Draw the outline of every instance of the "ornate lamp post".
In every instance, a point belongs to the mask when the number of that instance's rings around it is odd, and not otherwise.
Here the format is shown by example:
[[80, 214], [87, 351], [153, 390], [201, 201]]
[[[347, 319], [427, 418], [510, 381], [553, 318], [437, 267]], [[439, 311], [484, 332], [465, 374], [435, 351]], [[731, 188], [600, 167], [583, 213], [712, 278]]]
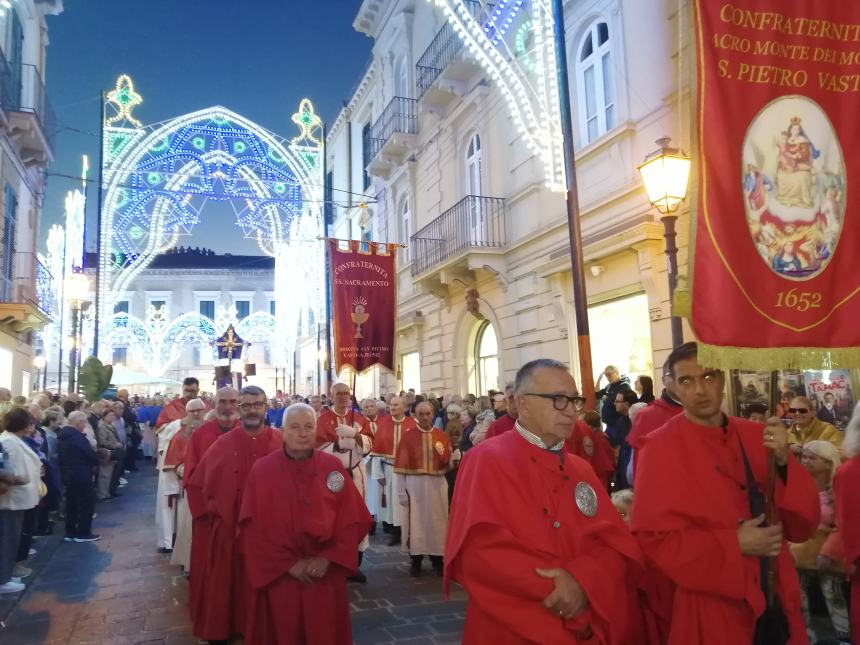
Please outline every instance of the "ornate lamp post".
[[68, 394], [76, 393], [79, 354], [81, 345], [81, 333], [80, 326], [81, 312], [87, 302], [90, 289], [89, 281], [83, 272], [73, 272], [66, 278], [65, 289], [66, 297], [69, 303], [72, 314], [72, 338], [69, 361], [69, 383]]
[[33, 386], [33, 390], [37, 390], [41, 385], [44, 389], [45, 385], [42, 380], [45, 380], [47, 360], [44, 355], [38, 355], [33, 358], [33, 365], [37, 371], [35, 380]]
[[[647, 156], [645, 161], [637, 167], [642, 179], [651, 204], [659, 211], [664, 228], [664, 237], [666, 241], [666, 254], [668, 261], [668, 276], [670, 296], [670, 306], [675, 292], [677, 280], [677, 253], [675, 224], [677, 219], [676, 211], [686, 197], [691, 159], [678, 149], [669, 146], [670, 137], [663, 137], [656, 142], [661, 148]], [[672, 345], [674, 349], [683, 343], [683, 331], [680, 317], [672, 316], [671, 321]]]

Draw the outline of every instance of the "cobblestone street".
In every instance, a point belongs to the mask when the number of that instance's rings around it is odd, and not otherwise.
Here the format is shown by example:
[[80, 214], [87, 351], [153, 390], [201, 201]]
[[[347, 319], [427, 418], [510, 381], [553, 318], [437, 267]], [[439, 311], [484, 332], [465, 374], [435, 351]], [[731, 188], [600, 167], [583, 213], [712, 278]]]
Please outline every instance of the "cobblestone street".
[[[187, 615], [187, 582], [177, 567], [169, 565], [167, 556], [156, 553], [154, 534], [155, 471], [150, 465], [141, 463], [141, 472], [131, 474], [122, 498], [99, 504], [93, 530], [104, 537], [100, 542], [86, 544], [62, 543], [62, 525], [55, 526], [54, 535], [37, 540], [34, 547], [39, 551], [27, 564], [34, 570], [24, 594], [0, 597], [0, 617], [5, 621], [0, 637], [2, 645], [87, 643], [112, 644], [160, 643], [175, 644], [196, 643]], [[425, 561], [425, 575], [417, 580], [408, 576], [408, 558], [397, 549], [384, 546], [387, 535], [374, 537], [363, 568], [369, 579], [366, 585], [351, 584], [353, 635], [357, 644], [411, 643], [415, 645], [459, 642], [465, 610], [465, 596], [458, 590], [448, 602], [443, 601], [441, 579], [432, 575]]]

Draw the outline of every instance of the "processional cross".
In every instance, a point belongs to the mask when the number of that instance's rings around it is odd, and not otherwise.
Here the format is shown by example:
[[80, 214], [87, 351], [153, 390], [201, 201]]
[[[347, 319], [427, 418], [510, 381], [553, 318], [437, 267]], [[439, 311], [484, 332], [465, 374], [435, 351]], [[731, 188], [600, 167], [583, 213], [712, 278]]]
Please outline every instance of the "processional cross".
[[217, 347], [219, 358], [228, 358], [228, 370], [232, 375], [232, 358], [240, 358], [244, 347], [252, 345], [251, 343], [243, 340], [236, 332], [232, 324], [229, 324], [227, 329], [223, 335], [212, 342]]

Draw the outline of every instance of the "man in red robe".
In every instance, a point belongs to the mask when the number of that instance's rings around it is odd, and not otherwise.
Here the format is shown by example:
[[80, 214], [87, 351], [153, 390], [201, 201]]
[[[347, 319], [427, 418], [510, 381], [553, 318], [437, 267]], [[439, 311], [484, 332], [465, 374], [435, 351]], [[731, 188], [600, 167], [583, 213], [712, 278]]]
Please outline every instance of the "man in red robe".
[[[352, 409], [351, 388], [344, 383], [338, 383], [331, 388], [333, 403], [331, 409], [320, 413], [317, 424], [316, 447], [338, 458], [351, 477], [363, 500], [367, 495], [367, 476], [364, 459], [372, 450], [373, 434], [369, 422], [364, 416]], [[369, 545], [366, 535], [359, 546], [358, 562], [360, 568], [363, 557], [363, 553]], [[356, 582], [366, 583], [366, 576], [359, 570], [350, 579]]]
[[[672, 351], [667, 364], [684, 411], [646, 438], [640, 454], [631, 528], [649, 562], [675, 584], [668, 644], [708, 643], [714, 645], [752, 643], [757, 620], [765, 608], [765, 596], [760, 585], [761, 558], [774, 558], [775, 592], [788, 620], [791, 645], [808, 643], [802, 615], [799, 583], [786, 540], [802, 542], [809, 538], [819, 523], [820, 509], [816, 484], [798, 461], [787, 453], [788, 431], [778, 419], [766, 426], [722, 414], [721, 407], [725, 382], [722, 372], [698, 364], [696, 343], [691, 341]], [[778, 520], [773, 526], [763, 526], [764, 514], [758, 515], [759, 500], [754, 504], [757, 514], [751, 512], [750, 498], [767, 489], [769, 451], [774, 453], [777, 468], [775, 500]], [[747, 461], [754, 479], [755, 490], [748, 485]]]
[[[182, 387], [182, 397], [175, 399], [164, 406], [155, 424], [155, 429], [156, 433], [160, 432], [161, 427], [174, 421], [182, 419], [186, 416], [186, 405], [190, 400], [199, 398], [199, 380], [193, 377], [188, 377], [183, 380]], [[207, 410], [212, 408], [205, 400]]]
[[312, 407], [297, 402], [286, 409], [283, 425], [283, 448], [259, 460], [251, 470], [244, 493], [239, 520], [241, 549], [245, 560], [248, 599], [244, 634], [246, 643], [257, 645], [306, 644], [349, 645], [352, 641], [346, 577], [356, 571], [358, 545], [369, 530], [371, 519], [363, 500], [338, 458], [315, 449], [316, 417]]
[[205, 453], [186, 484], [190, 499], [196, 499], [201, 505], [191, 509], [196, 540], [208, 535], [207, 559], [200, 563], [192, 561], [192, 578], [198, 577], [194, 584], [206, 591], [195, 598], [195, 605], [190, 608], [194, 636], [211, 641], [226, 641], [243, 629], [244, 582], [241, 561], [235, 548], [238, 514], [248, 473], [257, 460], [280, 448], [283, 443], [282, 436], [264, 423], [267, 406], [266, 392], [256, 386], [246, 386], [241, 390], [239, 407], [241, 425], [220, 437]]
[[402, 397], [393, 397], [389, 403], [390, 415], [379, 419], [371, 453], [371, 476], [379, 482], [380, 498], [378, 505], [378, 517], [383, 522], [383, 526], [390, 535], [389, 546], [401, 545], [401, 530], [403, 519], [402, 508], [395, 497], [397, 488], [395, 484], [398, 476], [393, 471], [397, 448], [403, 435], [418, 426], [414, 418], [405, 416], [405, 406]]
[[505, 387], [506, 413], [494, 421], [487, 430], [486, 435], [487, 439], [497, 436], [513, 429], [518, 416], [514, 394], [514, 385], [510, 383]]
[[616, 466], [616, 456], [608, 438], [601, 428], [601, 420], [599, 414], [593, 410], [585, 413], [583, 420], [578, 420], [575, 424], [569, 439], [564, 442], [568, 451], [590, 463], [600, 481], [608, 492]]
[[635, 483], [635, 476], [639, 450], [644, 442], [644, 438], [654, 431], [661, 427], [672, 418], [682, 413], [683, 409], [674, 390], [674, 384], [671, 373], [667, 369], [668, 361], [663, 366], [663, 373], [662, 380], [664, 387], [661, 396], [653, 401], [644, 409], [639, 411], [633, 422], [631, 430], [627, 438], [627, 443], [633, 450], [633, 478], [631, 483]]
[[[514, 430], [470, 449], [461, 464], [451, 510], [445, 557], [445, 589], [455, 580], [464, 587], [469, 597], [463, 642], [519, 644], [546, 643], [617, 643], [641, 626], [635, 601], [637, 583], [641, 570], [641, 554], [590, 465], [563, 449], [578, 413], [575, 404], [579, 392], [565, 364], [546, 358], [524, 364], [517, 374], [515, 385], [516, 404], [519, 416]], [[627, 642], [643, 642], [640, 633]]]
[[[216, 418], [203, 424], [192, 434], [186, 454], [183, 479], [185, 483], [189, 482], [203, 457], [216, 440], [234, 428], [240, 427], [239, 416], [239, 392], [230, 386], [217, 390], [215, 398]], [[190, 562], [190, 570], [200, 570], [209, 559], [209, 549], [211, 541], [211, 529], [213, 525], [205, 514], [206, 507], [204, 499], [198, 493], [198, 489], [186, 486], [185, 493], [192, 518], [201, 517], [200, 521], [192, 520], [192, 536]], [[189, 610], [193, 623], [205, 606], [207, 589], [200, 584], [204, 577], [191, 575], [189, 579]]]
[[846, 430], [842, 448], [847, 461], [837, 470], [834, 480], [834, 490], [838, 532], [844, 545], [843, 559], [846, 573], [851, 582], [850, 617], [851, 630], [856, 639], [860, 631], [860, 405], [858, 405]]

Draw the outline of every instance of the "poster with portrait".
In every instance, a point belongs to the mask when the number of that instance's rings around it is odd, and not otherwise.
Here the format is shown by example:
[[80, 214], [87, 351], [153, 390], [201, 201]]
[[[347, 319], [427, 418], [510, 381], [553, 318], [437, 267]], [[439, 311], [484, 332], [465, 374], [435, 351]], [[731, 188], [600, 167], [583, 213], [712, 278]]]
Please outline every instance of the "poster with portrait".
[[804, 379], [806, 395], [811, 401], [819, 419], [843, 429], [845, 428], [852, 414], [855, 403], [851, 381], [851, 376], [849, 370], [825, 370], [821, 371], [808, 371], [804, 373]]
[[[771, 372], [757, 372], [732, 370], [732, 393], [734, 411], [738, 416], [746, 417], [748, 407], [752, 404], [762, 404], [770, 410], [770, 386]], [[778, 371], [776, 417], [787, 418], [791, 400], [797, 396], [802, 396], [806, 394], [804, 375], [798, 371]]]
[[851, 368], [860, 362], [860, 273], [854, 270], [860, 251], [860, 220], [852, 216], [860, 207], [860, 194], [850, 188], [858, 184], [855, 159], [860, 133], [860, 59], [853, 36], [860, 24], [860, 2], [813, 3], [808, 0], [755, 0], [739, 4], [698, 0], [694, 3], [697, 47], [696, 182], [688, 282], [676, 298], [701, 343], [699, 358], [711, 366], [752, 370], [819, 368], [823, 365]]

